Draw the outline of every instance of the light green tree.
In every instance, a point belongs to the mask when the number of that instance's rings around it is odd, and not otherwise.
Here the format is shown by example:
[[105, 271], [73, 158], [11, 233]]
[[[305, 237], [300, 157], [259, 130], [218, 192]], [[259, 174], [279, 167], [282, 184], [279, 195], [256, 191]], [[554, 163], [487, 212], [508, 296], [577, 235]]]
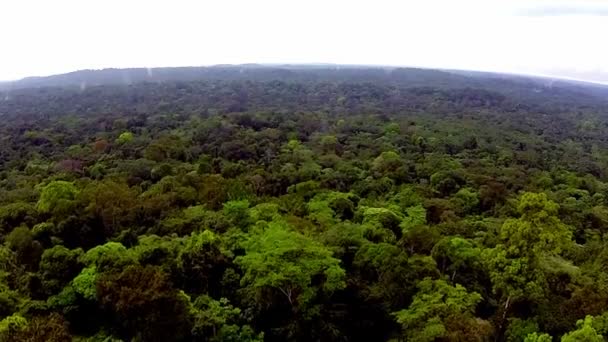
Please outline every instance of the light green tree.
[[579, 320], [577, 323], [577, 329], [566, 334], [561, 338], [561, 342], [603, 342], [604, 338], [594, 329], [593, 324], [593, 319], [591, 316], [587, 316], [584, 320]]
[[263, 333], [256, 334], [250, 326], [237, 324], [242, 310], [230, 304], [226, 298], [221, 298], [217, 301], [207, 295], [203, 295], [196, 298], [191, 309], [194, 322], [192, 330], [194, 336], [206, 338], [213, 342], [228, 341], [232, 341], [259, 342], [263, 341]]
[[75, 277], [72, 281], [72, 286], [75, 292], [79, 294], [86, 299], [93, 300], [96, 298], [96, 294], [95, 283], [98, 275], [96, 269], [93, 267], [88, 267], [83, 269], [80, 274]]
[[[345, 272], [340, 266], [340, 261], [333, 257], [330, 250], [316, 241], [299, 233], [293, 231], [285, 223], [272, 222], [264, 229], [255, 233], [243, 244], [246, 254], [235, 259], [245, 272], [240, 282], [251, 294], [261, 296], [263, 290], [273, 289], [282, 294], [294, 310], [305, 307], [319, 292], [330, 293], [345, 287]], [[318, 285], [314, 285], [313, 278], [320, 275], [325, 279]]]
[[524, 193], [519, 200], [517, 208], [520, 218], [506, 220], [500, 229], [499, 242], [494, 248], [483, 251], [482, 257], [493, 284], [493, 290], [499, 297], [502, 314], [498, 328], [501, 330], [513, 302], [525, 298], [533, 300], [544, 297], [545, 285], [545, 272], [548, 268], [542, 266], [548, 259], [561, 264], [566, 263], [559, 258], [561, 252], [571, 241], [571, 229], [558, 218], [558, 205], [548, 199], [544, 193]]
[[133, 133], [127, 131], [120, 134], [118, 138], [116, 139], [116, 143], [121, 144], [121, 145], [129, 142], [133, 140], [134, 136], [133, 137]]
[[27, 328], [28, 322], [25, 318], [17, 314], [15, 314], [10, 316], [6, 317], [0, 321], [0, 341], [15, 341], [15, 335]]
[[400, 226], [404, 234], [405, 234], [413, 228], [426, 224], [426, 216], [427, 212], [422, 205], [415, 205], [404, 210], [406, 215], [401, 222]]
[[223, 212], [228, 218], [232, 224], [240, 228], [245, 228], [251, 223], [251, 219], [249, 209], [250, 204], [248, 200], [235, 200], [226, 202], [223, 206]]
[[476, 267], [480, 262], [481, 249], [473, 244], [470, 240], [459, 237], [446, 237], [441, 240], [433, 247], [432, 254], [433, 258], [436, 260], [441, 271], [450, 274], [450, 279], [454, 281], [457, 272], [465, 267]]
[[397, 152], [391, 151], [386, 152], [382, 152], [372, 163], [371, 169], [374, 174], [378, 177], [386, 176], [394, 172], [403, 165], [403, 161]]
[[130, 264], [136, 263], [136, 259], [133, 253], [129, 253], [127, 249], [121, 243], [115, 242], [108, 242], [108, 243], [94, 247], [86, 252], [86, 253], [79, 258], [81, 262], [88, 267], [94, 267], [101, 272], [113, 269], [121, 269]]
[[41, 191], [39, 200], [37, 204], [37, 208], [40, 212], [45, 213], [57, 214], [60, 215], [68, 212], [74, 204], [75, 197], [78, 193], [78, 190], [72, 182], [62, 181], [52, 181], [42, 188]]
[[460, 209], [464, 214], [469, 213], [473, 211], [478, 207], [479, 203], [479, 193], [469, 188], [462, 188], [454, 195], [455, 201]]
[[[433, 341], [451, 336], [450, 340], [471, 340], [463, 336], [469, 336], [468, 330], [483, 331], [479, 328], [485, 323], [475, 318], [473, 314], [476, 306], [481, 300], [481, 295], [475, 292], [469, 292], [462, 286], [458, 284], [454, 286], [443, 280], [434, 280], [426, 278], [418, 284], [419, 290], [408, 309], [402, 310], [394, 313], [396, 319], [403, 329], [403, 337], [408, 341], [418, 342]], [[451, 339], [456, 337], [457, 335], [461, 339]]]
[[539, 333], [535, 332], [529, 334], [525, 337], [523, 341], [526, 342], [551, 342], [552, 340], [551, 336], [545, 333]]

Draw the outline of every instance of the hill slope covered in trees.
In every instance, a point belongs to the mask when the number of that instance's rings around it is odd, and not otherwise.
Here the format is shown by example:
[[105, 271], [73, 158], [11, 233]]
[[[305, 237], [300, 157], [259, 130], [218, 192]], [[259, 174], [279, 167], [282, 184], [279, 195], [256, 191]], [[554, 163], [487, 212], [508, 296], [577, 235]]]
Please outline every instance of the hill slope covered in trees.
[[[110, 70], [23, 81], [0, 89], [0, 341], [17, 341], [479, 341], [601, 341], [608, 333], [608, 248], [608, 108], [605, 87], [501, 75], [467, 75], [443, 71], [413, 69], [249, 66], [199, 69]], [[128, 74], [129, 82], [115, 81]]]

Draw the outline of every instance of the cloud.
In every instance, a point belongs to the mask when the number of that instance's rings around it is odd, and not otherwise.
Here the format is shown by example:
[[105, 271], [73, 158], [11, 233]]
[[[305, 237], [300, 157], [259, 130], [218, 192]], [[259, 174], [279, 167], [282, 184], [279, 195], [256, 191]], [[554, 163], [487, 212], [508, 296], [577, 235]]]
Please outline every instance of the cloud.
[[[169, 5], [163, 0], [107, 0], [95, 3], [60, 0], [49, 2], [34, 0], [22, 0], [4, 3], [0, 12], [0, 34], [3, 40], [0, 55], [0, 81], [36, 75], [40, 76], [84, 69], [96, 69], [110, 67], [183, 66], [231, 63], [303, 63], [318, 62], [354, 64], [379, 64], [528, 73], [541, 73], [561, 68], [608, 71], [608, 45], [603, 44], [608, 27], [608, 0], [435, 0], [413, 1], [375, 0], [308, 0], [304, 6], [298, 2], [281, 0], [234, 0], [214, 1], [180, 0], [178, 5]], [[596, 79], [598, 73], [585, 73], [585, 77]]]
[[567, 3], [524, 7], [516, 10], [516, 15], [534, 17], [547, 17], [570, 16], [608, 16], [608, 3], [587, 2], [585, 3]]

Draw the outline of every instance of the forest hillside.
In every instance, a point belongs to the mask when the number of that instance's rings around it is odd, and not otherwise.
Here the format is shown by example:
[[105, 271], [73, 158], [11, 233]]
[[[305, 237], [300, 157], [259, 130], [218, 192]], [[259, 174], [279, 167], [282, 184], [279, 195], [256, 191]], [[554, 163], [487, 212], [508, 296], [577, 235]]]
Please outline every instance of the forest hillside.
[[419, 69], [342, 66], [268, 66], [248, 65], [201, 68], [121, 69], [86, 71], [0, 84], [0, 341], [603, 341], [608, 335], [608, 171], [608, 88], [594, 84], [508, 75]]

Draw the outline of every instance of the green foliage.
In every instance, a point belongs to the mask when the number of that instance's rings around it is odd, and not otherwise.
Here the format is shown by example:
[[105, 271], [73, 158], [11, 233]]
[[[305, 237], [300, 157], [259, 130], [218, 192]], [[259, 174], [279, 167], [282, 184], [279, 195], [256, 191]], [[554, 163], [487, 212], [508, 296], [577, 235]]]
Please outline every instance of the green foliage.
[[16, 292], [9, 289], [3, 286], [0, 292], [0, 315], [4, 317], [9, 315], [13, 313], [17, 310], [20, 298]]
[[329, 225], [338, 221], [353, 218], [355, 211], [355, 206], [356, 196], [350, 193], [332, 192], [323, 192], [318, 194], [308, 202], [307, 207], [308, 212], [311, 219], [316, 222], [323, 225]]
[[540, 82], [409, 69], [242, 68], [217, 67], [186, 74], [205, 74], [205, 79], [138, 83], [138, 71], [103, 71], [115, 76], [124, 72], [135, 77], [126, 94], [124, 85], [108, 85], [83, 89], [43, 88], [0, 91], [0, 235], [0, 316], [3, 338], [12, 341], [378, 341], [507, 341], [591, 340], [608, 335], [608, 125], [605, 89], [554, 81], [549, 88]]
[[216, 212], [205, 208], [205, 206], [199, 205], [188, 207], [164, 219], [161, 223], [161, 228], [159, 233], [173, 232], [182, 235], [186, 235], [190, 233], [204, 228], [207, 229], [212, 229], [215, 231], [224, 231], [229, 227], [230, 223], [224, 212]]
[[245, 200], [241, 200], [237, 201], [229, 201], [225, 203], [223, 207], [223, 211], [226, 216], [231, 222], [234, 225], [241, 228], [245, 228], [249, 224], [250, 220], [249, 207], [250, 206], [249, 201]]
[[134, 137], [133, 133], [129, 132], [124, 132], [120, 134], [116, 140], [116, 143], [119, 144], [125, 144], [131, 142], [134, 138]]
[[450, 285], [444, 280], [433, 280], [428, 278], [423, 280], [418, 284], [419, 290], [408, 309], [402, 310], [395, 313], [396, 320], [402, 326], [404, 337], [410, 341], [433, 341], [439, 338], [446, 338], [450, 336], [459, 336], [459, 332], [466, 337], [467, 330], [459, 331], [458, 329], [468, 328], [468, 325], [477, 325], [482, 324], [473, 318], [474, 307], [481, 301], [481, 297], [477, 292], [469, 293], [465, 288], [458, 284], [454, 286]]
[[15, 340], [22, 341], [38, 341], [59, 342], [71, 340], [71, 335], [68, 329], [65, 319], [60, 315], [56, 313], [45, 316], [36, 316], [32, 318], [24, 329], [20, 329], [13, 337]]
[[432, 276], [437, 276], [436, 266], [434, 260], [426, 256], [408, 256], [406, 252], [391, 243], [383, 242], [375, 243], [361, 242], [353, 258], [353, 266], [366, 288], [365, 294], [371, 299], [383, 302], [385, 306], [396, 309], [400, 308], [409, 301], [419, 279]]
[[605, 339], [593, 328], [592, 323], [593, 320], [591, 316], [587, 316], [584, 320], [579, 320], [577, 323], [577, 329], [562, 336], [561, 341], [564, 342], [573, 342], [580, 341], [597, 342], [601, 342]]
[[115, 230], [132, 222], [137, 206], [136, 192], [123, 182], [117, 182], [110, 180], [103, 180], [99, 182], [92, 182], [83, 189], [80, 195], [80, 201], [88, 204], [86, 207], [86, 211], [99, 217], [105, 226], [107, 234], [112, 234]]
[[393, 196], [392, 201], [396, 204], [403, 210], [407, 210], [407, 208], [414, 207], [422, 204], [423, 198], [418, 194], [413, 186], [409, 185], [403, 185], [397, 193]]
[[549, 334], [543, 333], [540, 334], [536, 332], [534, 332], [524, 336], [526, 337], [522, 340], [525, 342], [549, 342], [553, 341], [553, 340]]
[[97, 246], [87, 251], [80, 259], [81, 262], [88, 267], [94, 267], [100, 271], [104, 271], [115, 268], [119, 269], [135, 262], [135, 259], [122, 244], [115, 242], [109, 242], [103, 245]]
[[280, 215], [279, 210], [279, 206], [274, 203], [261, 203], [250, 209], [250, 215], [253, 222], [256, 222], [261, 220], [269, 222], [274, 220], [279, 219]]
[[170, 270], [175, 268], [177, 264], [177, 256], [184, 243], [184, 239], [170, 236], [145, 235], [137, 238], [136, 244], [127, 251], [127, 256], [124, 261], [136, 262], [136, 261], [143, 265], [149, 264], [163, 267], [166, 270]]
[[62, 246], [55, 246], [52, 248], [46, 249], [42, 254], [39, 266], [39, 271], [43, 286], [51, 293], [57, 292], [67, 284], [72, 278], [78, 274], [82, 266], [79, 262], [79, 258], [84, 252], [80, 249], [70, 250]]
[[499, 237], [501, 241], [495, 248], [484, 251], [484, 259], [488, 268], [495, 290], [505, 296], [513, 299], [525, 296], [537, 297], [542, 295], [544, 275], [541, 271], [541, 266], [546, 257], [556, 256], [571, 243], [571, 229], [560, 221], [557, 215], [558, 205], [548, 200], [545, 194], [524, 193], [516, 206], [521, 218], [506, 220], [501, 228]]
[[[321, 291], [328, 294], [345, 287], [345, 272], [340, 266], [340, 261], [332, 256], [331, 251], [314, 240], [293, 231], [282, 223], [271, 222], [262, 232], [256, 232], [243, 244], [246, 254], [237, 258], [236, 262], [243, 268], [245, 272], [241, 281], [248, 291], [259, 297], [263, 290], [270, 288], [280, 292], [291, 306], [305, 308]], [[312, 279], [322, 274], [325, 279], [317, 286], [313, 285]]]
[[190, 330], [189, 314], [187, 299], [173, 288], [167, 276], [159, 267], [131, 265], [118, 272], [107, 273], [100, 275], [96, 282], [97, 294], [100, 303], [104, 309], [108, 310], [124, 331], [124, 338], [147, 340], [178, 340], [187, 334]]
[[42, 248], [40, 244], [37, 240], [34, 240], [32, 232], [26, 227], [20, 226], [11, 231], [5, 238], [6, 245], [14, 252], [18, 261], [30, 268], [35, 268], [39, 261], [42, 252]]
[[402, 180], [406, 179], [407, 177], [405, 170], [405, 164], [399, 155], [399, 154], [393, 151], [386, 151], [388, 152], [383, 152], [377, 157], [373, 161], [371, 167], [371, 171], [375, 178], [380, 178], [386, 176], [397, 179]]
[[461, 188], [454, 196], [457, 204], [461, 209], [464, 213], [470, 213], [474, 211], [478, 208], [479, 202], [479, 197], [478, 193], [468, 188]]
[[177, 256], [177, 265], [184, 276], [184, 281], [183, 288], [192, 293], [201, 293], [214, 292], [218, 292], [217, 286], [219, 285], [224, 270], [227, 264], [227, 258], [222, 252], [219, 239], [215, 234], [210, 231], [206, 230], [199, 233], [194, 233], [186, 239]]
[[233, 325], [225, 325], [220, 328], [218, 334], [210, 341], [225, 342], [264, 342], [264, 333], [256, 333], [251, 327], [247, 325], [243, 326]]
[[427, 220], [426, 221], [427, 212], [425, 208], [420, 205], [409, 207], [405, 209], [405, 217], [401, 220], [400, 226], [404, 233], [406, 233], [412, 229], [412, 228], [426, 224]]
[[192, 330], [194, 336], [201, 338], [207, 337], [211, 341], [241, 341], [254, 342], [263, 341], [263, 333], [256, 334], [249, 325], [238, 325], [239, 318], [241, 314], [241, 309], [233, 307], [225, 297], [219, 300], [215, 300], [205, 295], [203, 295], [196, 298], [193, 304], [194, 320], [194, 324]]
[[526, 193], [521, 196], [517, 208], [520, 215], [520, 219], [511, 219], [506, 221], [501, 229], [500, 238], [507, 242], [507, 251], [509, 254], [526, 256], [533, 254], [538, 255], [549, 253], [550, 254], [558, 254], [569, 244], [571, 237], [571, 230], [565, 224], [561, 223], [557, 215], [559, 208], [557, 204], [547, 199], [545, 194]]
[[36, 216], [36, 212], [35, 208], [32, 204], [23, 202], [15, 202], [0, 207], [0, 227], [3, 227], [5, 229], [9, 228], [13, 228], [18, 225], [22, 222], [27, 222], [31, 220]]
[[67, 214], [73, 207], [74, 201], [79, 191], [73, 183], [65, 181], [53, 181], [41, 188], [40, 195], [36, 208], [43, 213], [52, 213], [58, 215]]
[[477, 247], [469, 240], [458, 237], [446, 237], [439, 241], [433, 248], [432, 255], [439, 265], [441, 265], [441, 270], [449, 274], [452, 280], [453, 280], [458, 272], [477, 268], [481, 263], [481, 249]]
[[540, 338], [542, 342], [542, 334], [538, 333], [539, 328], [537, 323], [531, 320], [526, 320], [518, 318], [513, 318], [509, 320], [509, 324], [507, 329], [505, 333], [507, 342], [525, 341], [527, 337], [532, 341], [536, 341]]
[[6, 317], [0, 321], [0, 341], [13, 341], [19, 333], [27, 328], [28, 321], [23, 317], [19, 315], [16, 314]]
[[84, 269], [75, 277], [72, 282], [72, 286], [75, 292], [79, 294], [84, 298], [90, 300], [94, 300], [96, 297], [96, 282], [98, 275], [96, 269], [92, 267], [88, 267]]
[[[226, 298], [222, 298], [219, 300], [214, 300], [205, 294], [201, 296], [197, 297], [193, 305], [195, 312], [195, 323], [193, 329], [195, 331], [195, 335], [206, 336], [204, 335], [216, 335], [218, 330], [224, 325], [240, 316], [241, 310], [232, 306]], [[209, 331], [213, 332], [210, 334]]]

